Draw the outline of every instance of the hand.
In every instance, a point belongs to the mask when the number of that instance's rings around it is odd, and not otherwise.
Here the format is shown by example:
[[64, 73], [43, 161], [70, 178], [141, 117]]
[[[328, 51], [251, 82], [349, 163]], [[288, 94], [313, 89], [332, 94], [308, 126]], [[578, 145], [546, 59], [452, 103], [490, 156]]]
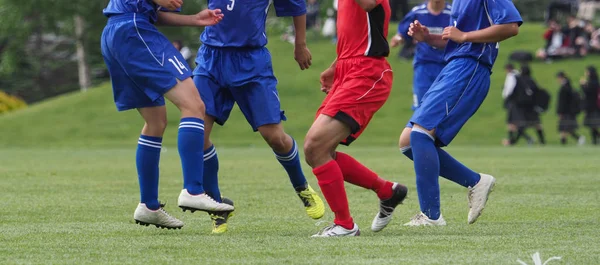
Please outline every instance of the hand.
[[398, 34], [397, 34], [392, 38], [390, 43], [391, 47], [396, 47], [400, 45], [403, 41], [402, 37]]
[[425, 42], [429, 37], [429, 32], [428, 28], [424, 26], [417, 20], [414, 21], [414, 22], [410, 24], [408, 34], [409, 36], [413, 37], [414, 40], [421, 42]]
[[295, 44], [294, 53], [294, 58], [297, 62], [301, 70], [304, 70], [309, 68], [311, 64], [312, 56], [310, 51], [307, 47], [306, 44], [297, 43]]
[[218, 23], [223, 19], [224, 15], [222, 14], [220, 9], [210, 10], [211, 9], [206, 9], [196, 14], [194, 18], [197, 26], [209, 26], [214, 25]]
[[321, 91], [327, 94], [329, 92], [332, 87], [334, 79], [335, 69], [334, 70], [331, 66], [321, 73], [320, 79], [321, 87]]
[[451, 27], [447, 27], [443, 30], [442, 37], [443, 40], [451, 40], [455, 42], [460, 44], [461, 43], [466, 42], [466, 33], [461, 31], [457, 28], [453, 26], [449, 26]]
[[580, 85], [582, 85], [582, 86], [586, 84], [587, 82], [586, 78], [585, 77], [581, 77], [580, 80]]
[[183, 0], [151, 0], [155, 3], [159, 6], [160, 6], [168, 10], [173, 11], [177, 10], [177, 9], [181, 8], [182, 4], [183, 4]]

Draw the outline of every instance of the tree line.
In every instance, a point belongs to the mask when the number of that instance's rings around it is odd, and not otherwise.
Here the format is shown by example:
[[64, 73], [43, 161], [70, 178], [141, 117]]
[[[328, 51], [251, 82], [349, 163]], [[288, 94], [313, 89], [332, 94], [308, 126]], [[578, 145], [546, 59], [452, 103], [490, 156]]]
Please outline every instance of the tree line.
[[[107, 19], [101, 13], [109, 0], [74, 1], [60, 0], [0, 0], [0, 90], [16, 95], [31, 103], [67, 92], [80, 89], [84, 91], [91, 86], [106, 81], [109, 77], [100, 54], [100, 36]], [[198, 28], [160, 28], [169, 38], [181, 40], [192, 48], [198, 47], [199, 43], [198, 37], [202, 29]], [[544, 0], [524, 0], [514, 2], [529, 21], [543, 19]], [[182, 13], [190, 14], [202, 10], [207, 2], [186, 0]], [[323, 15], [332, 5], [332, 0], [321, 0]], [[411, 7], [421, 2], [410, 0]]]

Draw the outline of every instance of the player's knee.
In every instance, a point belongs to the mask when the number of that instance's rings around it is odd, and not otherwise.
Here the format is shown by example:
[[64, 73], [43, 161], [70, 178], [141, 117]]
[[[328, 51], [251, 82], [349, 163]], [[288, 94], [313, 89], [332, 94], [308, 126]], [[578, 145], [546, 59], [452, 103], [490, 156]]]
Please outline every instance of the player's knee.
[[281, 150], [285, 149], [286, 145], [286, 140], [288, 136], [285, 134], [275, 134], [273, 135], [263, 136], [268, 145], [274, 150]]
[[399, 148], [403, 148], [409, 146], [410, 146], [410, 136], [412, 129], [410, 128], [405, 128], [401, 134], [399, 140]]
[[308, 164], [312, 167], [317, 164], [319, 154], [323, 152], [324, 151], [321, 147], [319, 141], [315, 138], [309, 135], [307, 135], [307, 136], [304, 143], [304, 147], [305, 159], [307, 163]]
[[197, 97], [191, 98], [184, 103], [180, 108], [184, 116], [190, 116], [204, 119], [205, 115], [205, 105], [203, 101], [201, 100], [199, 96]]
[[148, 121], [146, 121], [145, 129], [146, 133], [150, 135], [154, 135], [158, 136], [159, 135], [163, 135], [165, 130], [166, 130], [167, 124], [167, 118], [165, 117], [161, 117]]

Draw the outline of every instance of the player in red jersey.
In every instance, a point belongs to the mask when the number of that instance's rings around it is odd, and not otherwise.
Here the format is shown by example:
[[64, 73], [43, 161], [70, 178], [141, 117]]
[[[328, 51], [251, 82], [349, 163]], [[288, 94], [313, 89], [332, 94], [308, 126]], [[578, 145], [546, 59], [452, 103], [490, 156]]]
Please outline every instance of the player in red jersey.
[[338, 34], [337, 59], [321, 75], [321, 90], [328, 94], [317, 112], [316, 118], [307, 134], [304, 147], [307, 163], [312, 167], [322, 191], [331, 209], [335, 214], [334, 224], [323, 229], [312, 237], [357, 236], [361, 233], [350, 214], [344, 185], [344, 181], [375, 191], [380, 200], [380, 210], [372, 224], [372, 231], [381, 231], [390, 221], [395, 207], [403, 201], [407, 193], [405, 186], [385, 180], [347, 154], [335, 151], [340, 142], [346, 146], [359, 137], [373, 116], [385, 103], [391, 91], [393, 75], [391, 68], [386, 59], [389, 53], [387, 36], [390, 13], [389, 0], [339, 0], [337, 30]]

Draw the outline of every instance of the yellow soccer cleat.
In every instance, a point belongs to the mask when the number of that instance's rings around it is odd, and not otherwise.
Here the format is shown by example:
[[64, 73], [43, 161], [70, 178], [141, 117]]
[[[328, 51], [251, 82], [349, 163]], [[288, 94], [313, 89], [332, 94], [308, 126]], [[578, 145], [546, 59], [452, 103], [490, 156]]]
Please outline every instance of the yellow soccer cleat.
[[323, 217], [325, 211], [324, 204], [322, 200], [316, 192], [308, 185], [307, 188], [303, 190], [297, 192], [298, 197], [300, 198], [304, 205], [307, 213], [310, 218], [314, 219], [319, 219]]
[[[228, 228], [228, 224], [227, 223], [229, 219], [230, 218], [234, 216], [234, 211], [229, 211], [225, 212], [209, 212], [210, 217], [213, 223], [212, 233], [215, 234], [219, 234], [224, 233], [226, 232]], [[222, 200], [224, 204], [228, 204], [233, 206], [233, 201], [227, 198], [222, 198]]]

